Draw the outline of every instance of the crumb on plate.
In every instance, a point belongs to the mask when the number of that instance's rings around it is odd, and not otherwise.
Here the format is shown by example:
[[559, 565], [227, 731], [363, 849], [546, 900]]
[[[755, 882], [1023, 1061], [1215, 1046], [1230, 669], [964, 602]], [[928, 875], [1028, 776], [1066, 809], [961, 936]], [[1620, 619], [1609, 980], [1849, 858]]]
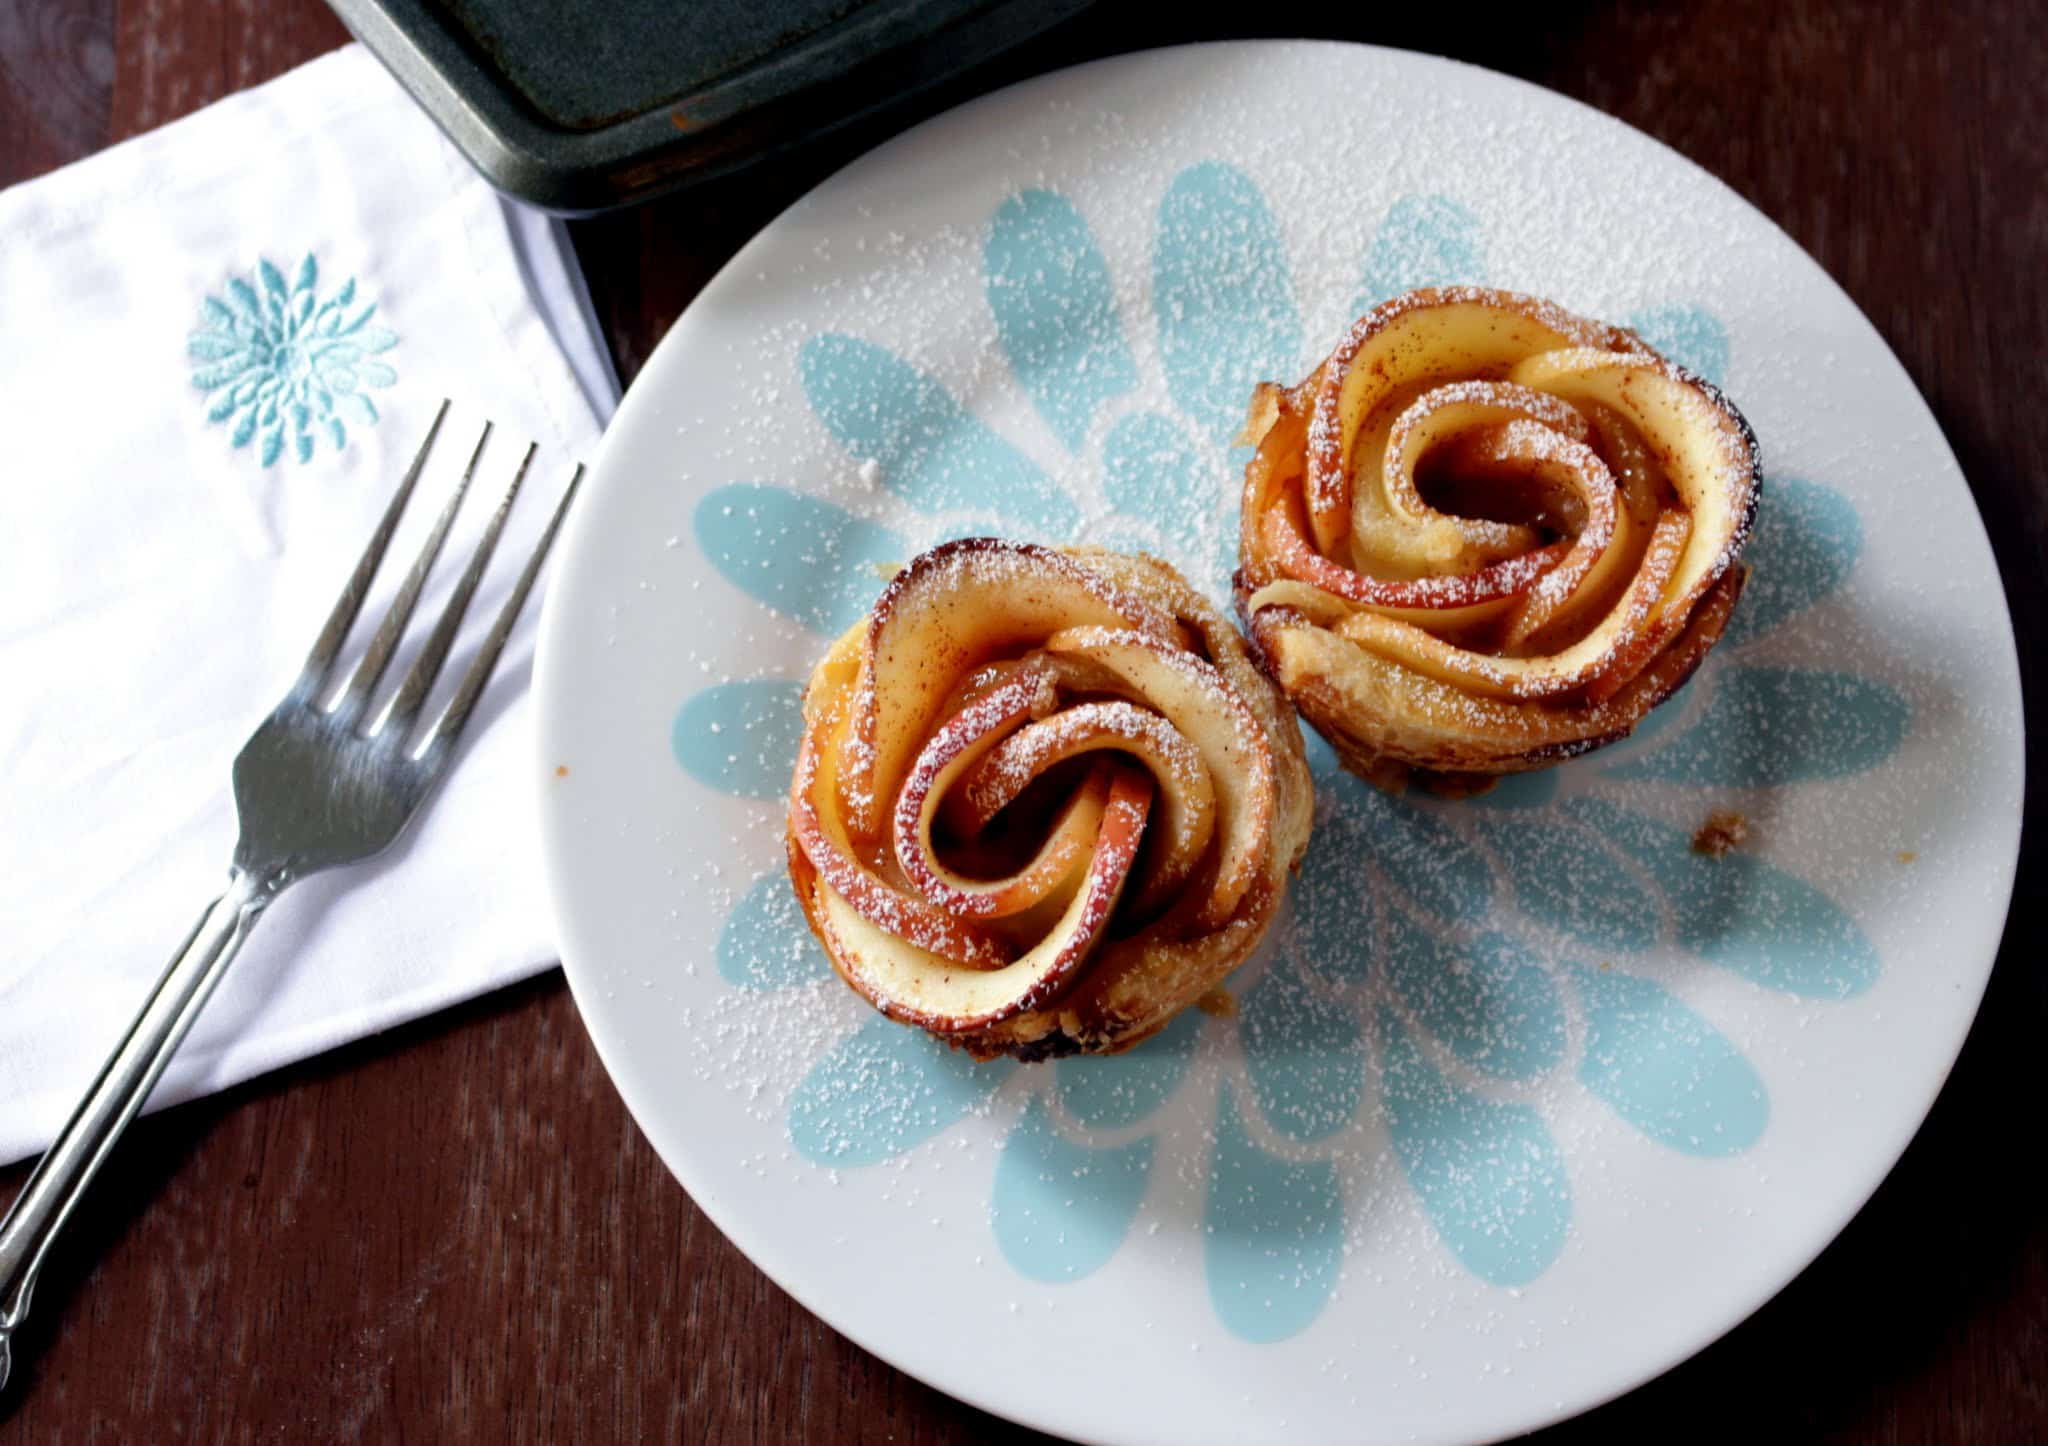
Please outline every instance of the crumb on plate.
[[1692, 837], [1692, 849], [1696, 853], [1711, 857], [1721, 857], [1748, 841], [1749, 823], [1744, 815], [1733, 810], [1715, 809]]

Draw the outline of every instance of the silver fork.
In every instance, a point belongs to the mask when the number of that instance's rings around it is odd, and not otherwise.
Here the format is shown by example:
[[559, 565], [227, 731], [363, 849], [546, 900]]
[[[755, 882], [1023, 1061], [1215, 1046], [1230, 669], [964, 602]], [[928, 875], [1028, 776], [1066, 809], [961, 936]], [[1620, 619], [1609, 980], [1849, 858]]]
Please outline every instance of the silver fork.
[[507, 640], [583, 474], [579, 465], [472, 665], [432, 725], [414, 730], [535, 453], [530, 445], [444, 610], [396, 691], [373, 717], [365, 717], [476, 471], [493, 428], [488, 421], [453, 494], [338, 698], [327, 703], [341, 651], [448, 413], [445, 400], [290, 690], [244, 745], [231, 770], [239, 828], [226, 891], [206, 908], [116, 1048], [0, 1223], [0, 1389], [9, 1377], [11, 1335], [27, 1315], [34, 1281], [49, 1249], [124, 1128], [137, 1114], [257, 920], [286, 888], [316, 872], [370, 858], [394, 843], [439, 779]]

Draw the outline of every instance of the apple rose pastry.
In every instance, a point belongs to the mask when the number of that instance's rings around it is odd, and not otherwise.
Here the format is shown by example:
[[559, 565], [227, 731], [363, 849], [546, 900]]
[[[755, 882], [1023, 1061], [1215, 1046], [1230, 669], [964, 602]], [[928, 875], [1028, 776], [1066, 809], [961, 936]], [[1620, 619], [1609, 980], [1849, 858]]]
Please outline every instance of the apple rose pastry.
[[1291, 707], [1258, 669], [1228, 621], [1166, 565], [1148, 558], [973, 538], [943, 545], [911, 562], [816, 667], [804, 694], [805, 728], [789, 802], [791, 878], [810, 922], [844, 981], [883, 1012], [984, 1057], [1006, 1053], [1027, 1059], [1122, 1050], [1149, 1036], [1246, 958], [1266, 928], [1312, 826], [1312, 787]]
[[1301, 386], [1258, 388], [1245, 440], [1257, 446], [1245, 478], [1236, 601], [1265, 667], [1354, 772], [1391, 789], [1413, 780], [1449, 792], [1473, 792], [1501, 774], [1541, 767], [1621, 738], [1688, 677], [1723, 631], [1746, 574], [1735, 562], [1750, 528], [1760, 481], [1753, 433], [1716, 388], [1660, 356], [1633, 334], [1512, 293], [1462, 288], [1413, 292], [1374, 309]]

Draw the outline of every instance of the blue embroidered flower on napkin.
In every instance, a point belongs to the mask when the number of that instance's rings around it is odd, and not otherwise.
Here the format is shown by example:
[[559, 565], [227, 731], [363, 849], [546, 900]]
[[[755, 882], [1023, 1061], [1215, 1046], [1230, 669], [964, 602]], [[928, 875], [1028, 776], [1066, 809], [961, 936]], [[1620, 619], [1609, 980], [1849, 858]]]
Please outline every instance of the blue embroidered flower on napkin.
[[236, 276], [227, 280], [225, 299], [209, 294], [202, 303], [203, 323], [188, 339], [187, 353], [199, 365], [191, 376], [194, 386], [208, 393], [208, 422], [234, 422], [230, 445], [242, 449], [261, 432], [260, 462], [265, 468], [279, 461], [289, 435], [296, 459], [303, 464], [313, 459], [316, 437], [324, 435], [337, 452], [347, 445], [346, 421], [373, 426], [380, 416], [366, 389], [393, 386], [398, 372], [373, 356], [397, 346], [399, 335], [385, 327], [368, 325], [378, 309], [374, 302], [356, 306], [357, 282], [352, 276], [324, 303], [317, 297], [318, 261], [309, 251], [288, 287], [281, 271], [267, 259], [258, 260], [255, 284]]

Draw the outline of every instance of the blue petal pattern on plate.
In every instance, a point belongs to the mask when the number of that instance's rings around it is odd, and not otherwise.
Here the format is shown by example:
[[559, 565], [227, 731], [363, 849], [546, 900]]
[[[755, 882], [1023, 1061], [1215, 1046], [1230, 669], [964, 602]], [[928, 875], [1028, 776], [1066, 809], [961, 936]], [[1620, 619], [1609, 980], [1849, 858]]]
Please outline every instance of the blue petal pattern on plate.
[[1897, 751], [1908, 730], [1911, 709], [1890, 686], [1846, 672], [1749, 664], [1721, 669], [1701, 718], [1678, 742], [1611, 769], [1612, 777], [1672, 780], [1703, 786], [1759, 787], [1847, 776], [1869, 771]]
[[1628, 325], [1657, 351], [1716, 385], [1724, 380], [1731, 352], [1725, 327], [1713, 313], [1694, 306], [1670, 305], [1638, 311], [1629, 318]]
[[[1553, 802], [1560, 788], [1558, 771], [1546, 769], [1503, 777], [1492, 789], [1467, 801], [1468, 806], [1483, 810], [1537, 810]], [[1671, 705], [1668, 701], [1651, 712], [1650, 718], [1668, 717]], [[1638, 726], [1636, 736], [1641, 737], [1650, 730], [1650, 722]]]
[[809, 929], [787, 874], [779, 869], [756, 881], [726, 918], [715, 952], [721, 976], [737, 987], [750, 990], [771, 990], [795, 986], [830, 975], [830, 964]]
[[755, 600], [813, 630], [835, 635], [865, 614], [881, 584], [876, 565], [908, 561], [910, 544], [897, 532], [857, 517], [834, 504], [777, 487], [739, 482], [711, 490], [697, 506], [693, 520], [697, 545], [723, 576]]
[[1365, 1064], [1361, 1029], [1353, 1012], [1340, 1002], [1319, 992], [1284, 953], [1242, 999], [1240, 1031], [1252, 1090], [1265, 1119], [1278, 1133], [1305, 1143], [1333, 1134], [1352, 1121], [1365, 1092]]
[[[1727, 638], [1702, 677], [1648, 719], [1628, 749], [1513, 780], [1461, 805], [1389, 797], [1339, 772], [1326, 744], [1307, 740], [1323, 813], [1263, 973], [1252, 966], [1236, 1023], [1189, 1012], [1129, 1054], [1028, 1069], [980, 1064], [887, 1020], [870, 1019], [815, 1065], [788, 1102], [789, 1137], [805, 1158], [848, 1168], [902, 1155], [980, 1108], [1006, 1078], [1027, 1097], [992, 1174], [989, 1228], [1015, 1269], [1041, 1282], [1080, 1280], [1109, 1261], [1143, 1209], [1161, 1120], [1184, 1090], [1218, 1088], [1204, 1208], [1207, 1278], [1218, 1320], [1244, 1340], [1279, 1341], [1311, 1325], [1342, 1269], [1346, 1201], [1339, 1163], [1375, 1079], [1401, 1171], [1451, 1255], [1485, 1281], [1512, 1286], [1537, 1278], [1568, 1242], [1572, 1209], [1564, 1154], [1537, 1106], [1489, 1096], [1496, 1082], [1567, 1083], [1566, 1019], [1585, 1024], [1575, 1084], [1660, 1146], [1713, 1158], [1747, 1149], [1769, 1127], [1766, 1085], [1733, 1040], [1662, 986], [1626, 970], [1546, 957], [1525, 926], [1530, 920], [1606, 957], [1673, 945], [1782, 995], [1841, 999], [1870, 986], [1881, 963], [1851, 917], [1821, 890], [1755, 855], [1696, 856], [1687, 833], [1614, 802], [1608, 780], [1649, 779], [1705, 806], [1711, 788], [1821, 786], [1878, 765], [1902, 744], [1912, 715], [1896, 690], [1857, 675], [1781, 666], [1750, 652], [1848, 580], [1863, 540], [1853, 507], [1815, 481], [1772, 479], [1748, 557], [1757, 570]], [[1226, 510], [1243, 457], [1229, 450], [1254, 381], [1298, 376], [1304, 339], [1277, 225], [1252, 179], [1220, 161], [1182, 171], [1160, 196], [1149, 287], [1120, 288], [1077, 208], [1050, 188], [1020, 192], [994, 211], [983, 256], [986, 304], [1015, 382], [1080, 468], [1096, 468], [1114, 517], [1093, 522], [1098, 536], [1162, 539], [1195, 579], [1234, 560], [1196, 557], [1206, 520]], [[876, 460], [885, 486], [916, 513], [970, 509], [993, 531], [1064, 540], [1082, 516], [1073, 497], [918, 368], [869, 340], [827, 333], [804, 341], [793, 361], [813, 411], [856, 461]], [[785, 488], [735, 481], [698, 507], [696, 543], [724, 576], [762, 605], [822, 634], [852, 623], [879, 588], [867, 564], [903, 559], [903, 533]], [[684, 703], [670, 744], [680, 765], [708, 786], [769, 800], [781, 796], [800, 729], [796, 683], [765, 681], [711, 687]], [[1397, 199], [1359, 264], [1363, 305], [1416, 285], [1485, 281], [1486, 246], [1471, 209], [1455, 197], [1420, 195]], [[800, 986], [826, 969], [776, 873], [740, 899], [719, 941], [719, 970], [739, 990]], [[1681, 300], [1629, 318], [1645, 338], [1705, 376], [1725, 375], [1732, 343], [1713, 313]], [[1137, 411], [1100, 424], [1155, 359], [1179, 415]], [[1191, 1065], [1205, 1032], [1242, 1049], [1245, 1088]], [[1136, 355], [1119, 310], [1139, 319], [1149, 294], [1157, 357]]]
[[1382, 302], [1413, 289], [1477, 283], [1483, 279], [1484, 263], [1477, 219], [1467, 206], [1442, 194], [1404, 197], [1390, 207], [1367, 257], [1361, 290], [1352, 307], [1354, 314], [1361, 316]]
[[1741, 1152], [1760, 1138], [1768, 1120], [1768, 1098], [1762, 1079], [1734, 1045], [1707, 1021], [1654, 982], [1611, 969], [1577, 969], [1574, 974], [1586, 1012], [1587, 1034], [1578, 1078], [1646, 1136], [1691, 1155], [1722, 1156]]
[[1175, 178], [1162, 202], [1155, 243], [1153, 299], [1157, 315], [1161, 361], [1175, 402], [1219, 444], [1227, 442], [1243, 425], [1253, 387], [1261, 380], [1290, 379], [1298, 369], [1303, 336], [1278, 229], [1257, 186], [1237, 168], [1214, 162], [1191, 167]]
[[807, 1158], [823, 1164], [847, 1167], [874, 1164], [913, 1149], [977, 1108], [1015, 1067], [1006, 1061], [979, 1063], [914, 1029], [907, 1029], [877, 1014], [815, 1065], [793, 1093], [787, 1113], [791, 1142]]
[[1077, 1056], [1062, 1060], [1055, 1066], [1059, 1103], [1077, 1121], [1092, 1128], [1119, 1129], [1139, 1122], [1164, 1103], [1183, 1079], [1199, 1036], [1203, 1016], [1197, 1011], [1185, 1011], [1153, 1038], [1121, 1054], [1109, 1056]]
[[1696, 853], [1686, 832], [1600, 798], [1580, 797], [1565, 804], [1566, 814], [1629, 852], [1650, 870], [1674, 910], [1679, 944], [1756, 983], [1797, 996], [1843, 999], [1861, 991], [1875, 981], [1881, 965], [1871, 944], [1847, 913], [1819, 889], [1740, 849], [1717, 859]]
[[920, 510], [979, 507], [1000, 498], [1003, 512], [1024, 530], [1040, 536], [1064, 537], [1079, 519], [1078, 507], [1032, 461], [969, 413], [938, 382], [881, 347], [856, 337], [827, 333], [812, 338], [801, 347], [798, 369], [812, 409], [853, 457], [879, 464], [883, 485]]
[[1328, 1161], [1288, 1162], [1262, 1149], [1247, 1133], [1232, 1089], [1226, 1084], [1221, 1092], [1206, 1211], [1207, 1272], [1212, 1302], [1220, 1320], [1237, 1335], [1252, 1342], [1273, 1342], [1298, 1333], [1316, 1318], [1335, 1286], [1342, 1254], [1344, 1201], [1335, 1168]]
[[992, 1231], [1007, 1260], [1026, 1277], [1047, 1281], [1076, 1280], [1108, 1262], [1123, 1240], [1142, 1199], [1152, 1163], [1155, 1142], [1146, 1138], [1122, 1146], [1096, 1148], [1066, 1140], [1057, 1132], [1043, 1097], [1035, 1097], [1003, 1146], [992, 1187], [990, 1213]]
[[1183, 558], [1195, 559], [1205, 519], [1214, 514], [1223, 491], [1213, 458], [1206, 458], [1183, 428], [1154, 413], [1138, 413], [1118, 420], [1106, 439], [1104, 457], [1104, 487], [1107, 500], [1118, 512], [1153, 521]]
[[720, 791], [766, 799], [784, 797], [802, 733], [801, 685], [791, 681], [771, 679], [721, 683], [689, 697], [671, 728], [670, 747], [675, 760], [697, 781]]
[[1099, 406], [1136, 386], [1138, 374], [1119, 325], [1107, 266], [1084, 220], [1068, 200], [1049, 190], [1021, 191], [997, 208], [985, 250], [987, 300], [1012, 370], [1046, 422], [1071, 452], [1080, 450]]
[[1496, 1285], [1520, 1285], [1540, 1275], [1562, 1250], [1570, 1220], [1570, 1193], [1561, 1153], [1533, 1107], [1488, 1100], [1452, 1084], [1429, 1062], [1390, 1010], [1381, 1012], [1379, 1028], [1384, 1055], [1383, 1086], [1389, 1124], [1401, 1162], [1442, 1240], [1467, 1268]]
[[1294, 943], [1304, 963], [1325, 981], [1335, 984], [1361, 983], [1372, 973], [1375, 921], [1380, 908], [1370, 875], [1370, 864], [1376, 857], [1379, 837], [1366, 814], [1341, 804], [1319, 820], [1291, 893], [1294, 911]]
[[1837, 491], [1803, 479], [1770, 477], [1766, 483], [1755, 529], [1744, 559], [1752, 571], [1743, 598], [1724, 635], [1724, 644], [1738, 644], [1776, 627], [1830, 593], [1846, 581], [1863, 547], [1862, 525], [1852, 505]]
[[1542, 812], [1506, 811], [1486, 814], [1483, 831], [1496, 850], [1514, 886], [1517, 902], [1529, 915], [1583, 943], [1614, 951], [1647, 949], [1658, 937], [1659, 924], [1654, 912], [1646, 907], [1642, 879], [1596, 832], [1577, 830], [1553, 808]]
[[1394, 911], [1387, 965], [1393, 985], [1412, 1015], [1468, 1065], [1494, 1076], [1517, 1079], [1533, 1078], [1556, 1064], [1563, 1055], [1566, 1037], [1564, 1004], [1546, 972], [1528, 948], [1505, 934], [1490, 932], [1468, 942], [1435, 937], [1402, 911]]
[[1406, 798], [1396, 798], [1336, 769], [1333, 754], [1328, 767], [1314, 767], [1318, 785], [1336, 795], [1335, 813], [1356, 820], [1348, 826], [1353, 835], [1373, 839], [1370, 857], [1393, 883], [1419, 905], [1445, 919], [1476, 918], [1484, 913], [1492, 896], [1492, 881], [1481, 853], [1433, 813]]

